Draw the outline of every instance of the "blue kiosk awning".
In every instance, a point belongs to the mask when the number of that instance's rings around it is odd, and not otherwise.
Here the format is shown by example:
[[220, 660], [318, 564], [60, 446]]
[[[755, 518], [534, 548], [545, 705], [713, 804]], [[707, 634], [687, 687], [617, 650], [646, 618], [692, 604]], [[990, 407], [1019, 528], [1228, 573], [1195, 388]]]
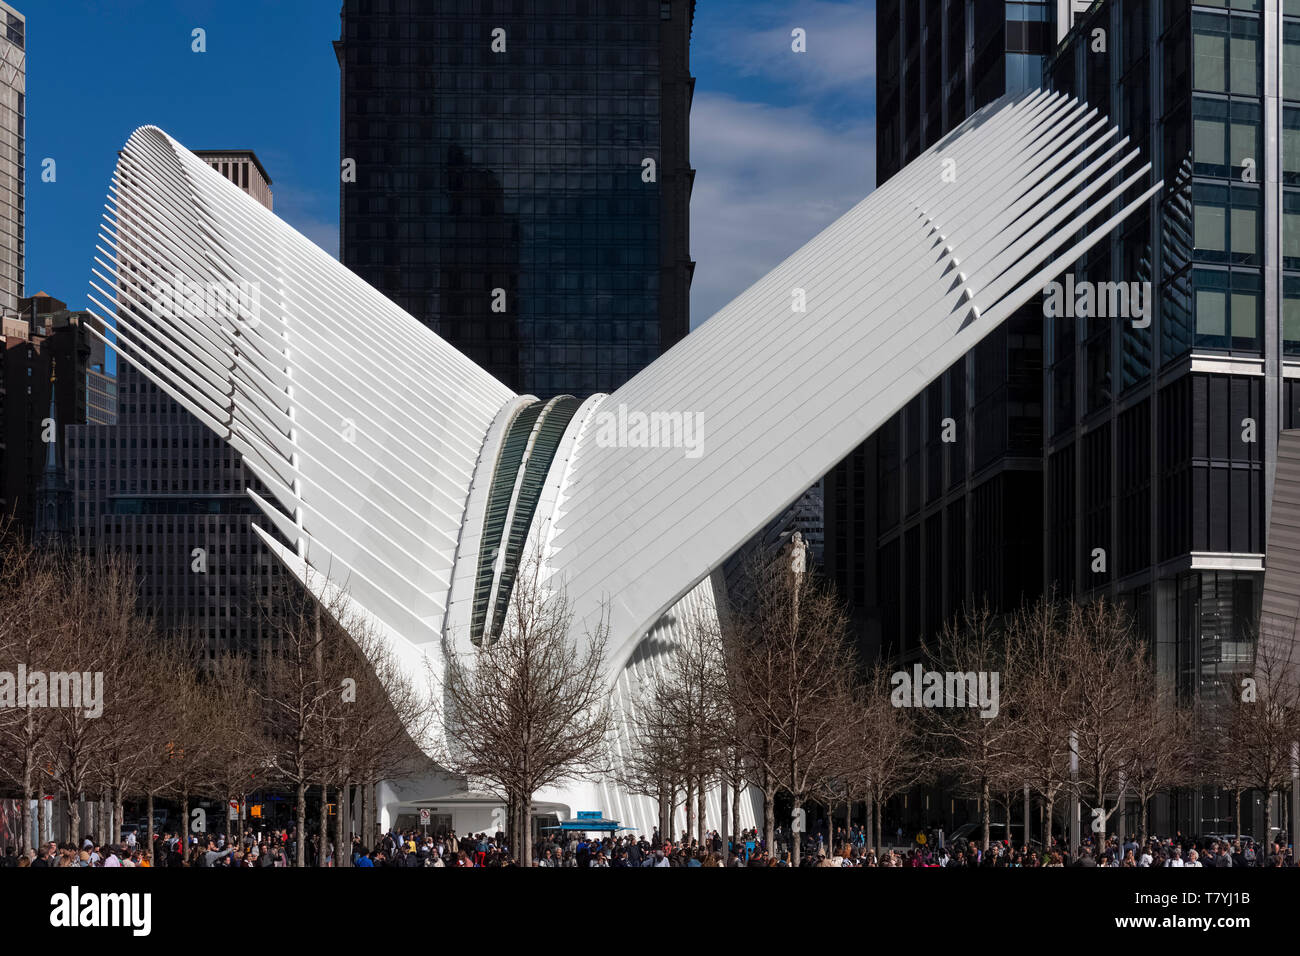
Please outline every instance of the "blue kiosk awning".
[[612, 832], [631, 829], [621, 826], [619, 821], [605, 820], [599, 811], [579, 811], [573, 820], [563, 821], [557, 826], [540, 828], [544, 830], [574, 831], [579, 832], [593, 831]]

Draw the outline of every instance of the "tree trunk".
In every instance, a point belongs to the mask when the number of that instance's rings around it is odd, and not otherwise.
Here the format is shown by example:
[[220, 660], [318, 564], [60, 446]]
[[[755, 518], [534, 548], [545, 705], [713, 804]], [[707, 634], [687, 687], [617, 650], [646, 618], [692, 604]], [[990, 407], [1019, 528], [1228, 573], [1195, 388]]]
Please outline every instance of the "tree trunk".
[[32, 809], [34, 798], [34, 790], [31, 784], [29, 769], [24, 768], [22, 788], [23, 789], [22, 804], [19, 817], [20, 823], [20, 831], [18, 843], [18, 850], [21, 855], [30, 847], [31, 833], [33, 828]]
[[1099, 771], [1095, 777], [1094, 785], [1097, 796], [1097, 803], [1102, 812], [1098, 816], [1101, 828], [1095, 833], [1094, 845], [1099, 848], [1104, 846], [1106, 842], [1107, 822], [1106, 804], [1103, 787], [1103, 781]]
[[825, 805], [827, 812], [827, 837], [825, 845], [826, 849], [825, 851], [827, 856], [834, 856], [833, 823], [833, 803], [829, 798], [825, 801]]
[[982, 848], [985, 853], [989, 851], [990, 835], [990, 786], [987, 778], [983, 778], [981, 782], [981, 793], [980, 797], [982, 832]]
[[688, 842], [690, 834], [694, 833], [696, 828], [696, 783], [695, 778], [688, 776], [685, 793], [685, 824], [687, 840]]
[[320, 795], [318, 848], [317, 853], [317, 866], [321, 868], [326, 867], [328, 852], [328, 785], [322, 782], [319, 786]]
[[874, 831], [875, 851], [879, 854], [883, 852], [882, 834], [882, 821], [884, 805], [884, 801], [882, 797], [878, 797], [875, 802], [873, 815]]
[[732, 787], [732, 822], [731, 833], [732, 839], [738, 840], [741, 829], [740, 822], [741, 815], [740, 810], [740, 804], [742, 789], [739, 777], [735, 777], [731, 785]]
[[705, 842], [707, 826], [706, 818], [707, 812], [707, 778], [701, 777], [699, 783], [697, 794], [698, 810], [697, 816], [698, 828], [698, 838], [701, 845]]
[[718, 833], [722, 848], [722, 866], [726, 866], [728, 862], [731, 835], [734, 831], [729, 832], [729, 811], [728, 802], [730, 785], [725, 775], [719, 780], [720, 792], [720, 812]]
[[371, 815], [370, 826], [370, 835], [373, 846], [378, 846], [381, 835], [382, 822], [378, 798], [378, 789], [379, 781], [373, 779], [368, 785], [370, 789], [370, 811]]
[[1272, 829], [1273, 815], [1271, 799], [1272, 794], [1270, 790], [1263, 790], [1264, 804], [1263, 838], [1260, 841], [1270, 852], [1272, 847]]
[[866, 838], [869, 851], [876, 852], [875, 839], [876, 841], [876, 832], [874, 828], [874, 818], [873, 799], [871, 793], [867, 792], [865, 799], [865, 816]]
[[120, 839], [120, 832], [125, 825], [124, 814], [124, 802], [122, 789], [120, 786], [114, 789], [113, 796], [113, 812], [116, 826], [115, 837]]
[[335, 824], [335, 867], [350, 867], [351, 863], [350, 840], [351, 798], [351, 782], [345, 779], [338, 790], [338, 807]]
[[300, 780], [296, 785], [295, 796], [295, 829], [296, 833], [294, 865], [299, 868], [305, 867], [306, 842], [305, 838], [306, 822], [306, 808], [305, 804], [306, 792], [306, 783]]
[[516, 799], [513, 817], [514, 832], [511, 838], [511, 845], [512, 851], [521, 864], [527, 867], [531, 862], [531, 852], [525, 849], [526, 838], [524, 830], [528, 828], [529, 820], [521, 802]]
[[765, 845], [769, 855], [775, 853], [775, 789], [769, 786], [764, 789], [764, 827]]
[[80, 839], [76, 836], [80, 831], [81, 820], [80, 807], [74, 798], [69, 798], [68, 814], [71, 839], [76, 842]]
[[183, 789], [181, 795], [181, 821], [178, 835], [180, 839], [180, 850], [183, 860], [186, 856], [189, 846], [190, 827], [189, 808], [189, 795], [187, 789]]
[[[795, 832], [792, 824], [791, 829], [792, 859], [792, 865], [796, 867], [800, 865], [803, 832]], [[794, 816], [797, 818], [802, 810], [802, 798], [795, 796], [793, 803]]]
[[154, 810], [155, 796], [153, 791], [149, 790], [146, 795], [146, 803], [147, 825], [145, 850], [151, 865], [156, 865], [154, 854], [155, 838]]
[[362, 846], [368, 850], [374, 849], [369, 836], [369, 788], [364, 782], [357, 787], [359, 795], [359, 817], [357, 829], [361, 838]]
[[1052, 845], [1052, 825], [1054, 814], [1054, 795], [1045, 795], [1044, 813], [1042, 821], [1043, 831], [1043, 848], [1045, 852], [1050, 849]]
[[521, 845], [523, 851], [522, 855], [524, 860], [531, 860], [532, 856], [531, 809], [532, 792], [521, 793], [520, 805], [521, 827], [523, 834]]

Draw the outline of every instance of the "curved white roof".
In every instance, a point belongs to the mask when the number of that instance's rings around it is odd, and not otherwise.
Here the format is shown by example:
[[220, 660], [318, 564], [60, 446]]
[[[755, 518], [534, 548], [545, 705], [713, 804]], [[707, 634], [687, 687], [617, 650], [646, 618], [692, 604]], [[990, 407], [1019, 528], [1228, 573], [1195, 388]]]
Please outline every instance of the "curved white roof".
[[[952, 363], [1159, 189], [1146, 186], [1150, 168], [1097, 112], [1059, 95], [1037, 92], [983, 109], [611, 396], [588, 400], [558, 439], [529, 535], [561, 578], [577, 614], [575, 635], [608, 606], [616, 672], [663, 613]], [[339, 586], [414, 664], [439, 638], [467, 627], [484, 531], [483, 508], [507, 421], [526, 403], [157, 128], [143, 127], [122, 150], [103, 227], [91, 302], [112, 329], [110, 345], [236, 449], [270, 491], [260, 504], [292, 548], [263, 537], [298, 575]], [[678, 448], [603, 447], [600, 420], [621, 410], [687, 416], [701, 426], [698, 458]], [[175, 293], [176, 288], [246, 290], [237, 307], [224, 311]], [[807, 311], [791, 308], [801, 294]]]
[[[257, 500], [304, 562], [327, 578], [389, 632], [417, 645], [439, 638], [472, 474], [493, 419], [515, 394], [160, 130], [146, 126], [134, 132], [120, 156], [102, 226], [91, 308], [114, 329], [109, 345], [239, 451], [272, 498]], [[229, 292], [239, 305], [222, 309], [220, 295]]]
[[[1040, 92], [999, 101], [976, 114], [594, 409], [573, 453], [569, 478], [555, 514], [550, 562], [563, 576], [576, 611], [590, 620], [607, 600], [621, 656], [675, 602], [979, 341], [1161, 188], [1145, 188], [1150, 168], [1097, 111], [1063, 96]], [[620, 410], [694, 415], [702, 430], [701, 454], [691, 459], [679, 449], [601, 447], [596, 416]], [[806, 299], [806, 312], [793, 311], [797, 289]]]

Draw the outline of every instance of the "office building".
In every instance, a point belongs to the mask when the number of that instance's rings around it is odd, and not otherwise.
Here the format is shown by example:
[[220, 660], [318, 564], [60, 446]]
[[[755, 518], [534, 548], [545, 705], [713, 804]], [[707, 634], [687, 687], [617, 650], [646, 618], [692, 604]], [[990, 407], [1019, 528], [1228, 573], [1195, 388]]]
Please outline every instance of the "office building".
[[68, 310], [65, 303], [44, 293], [17, 301], [15, 314], [3, 318], [4, 353], [0, 389], [0, 514], [13, 519], [18, 530], [32, 536], [35, 526], [37, 492], [45, 471], [50, 441], [63, 441], [65, 426], [108, 420], [107, 391], [112, 385], [91, 368], [97, 351], [102, 361], [103, 349], [86, 331], [87, 313]]
[[[1253, 666], [1278, 433], [1300, 423], [1300, 4], [1279, 0], [1204, 3], [1101, 0], [1056, 4], [1055, 30], [1041, 57], [1042, 85], [1086, 101], [1115, 122], [1164, 179], [1164, 192], [1073, 267], [1065, 288], [1098, 290], [1096, 307], [1048, 313], [1043, 302], [1006, 325], [1007, 335], [1024, 350], [995, 350], [993, 335], [903, 412], [827, 481], [827, 559], [864, 620], [878, 623], [883, 644], [904, 656], [966, 598], [1004, 609], [1042, 592], [1122, 600], [1151, 645], [1160, 678], [1214, 726], [1216, 708]], [[882, 112], [881, 168], [941, 133], [963, 79], [925, 29], [930, 4], [905, 4], [899, 40], [881, 26], [882, 90], [911, 90], [938, 65], [942, 82], [922, 81], [922, 100]], [[1185, 792], [1157, 810], [1158, 822], [1198, 833], [1231, 828], [1231, 800], [1220, 792]], [[932, 441], [938, 417], [966, 423], [949, 449]], [[1008, 415], [987, 416], [983, 404], [1005, 394]], [[996, 470], [1005, 474], [999, 493], [987, 494]], [[1022, 16], [1030, 5], [1007, 3], [1008, 15]], [[992, 31], [989, 11], [972, 19]], [[1138, 315], [1138, 294], [1150, 307]]]
[[14, 313], [25, 290], [26, 80], [26, 26], [24, 16], [9, 4], [0, 0], [0, 313], [7, 315]]
[[413, 5], [345, 0], [336, 51], [341, 75], [341, 261], [509, 387], [542, 398], [612, 391], [688, 333], [692, 263], [689, 253], [689, 114], [693, 86], [688, 57], [695, 0], [437, 0]]
[[[1257, 0], [1199, 4], [1104, 1], [1077, 16], [1073, 29], [1046, 67], [1046, 82], [1114, 117], [1125, 136], [1155, 160], [1166, 185], [1161, 198], [1078, 265], [1074, 281], [1151, 283], [1151, 322], [1080, 318], [1046, 322], [1044, 561], [1050, 580], [1066, 591], [1120, 596], [1152, 639], [1161, 679], [1176, 687], [1181, 701], [1195, 702], [1213, 727], [1216, 710], [1252, 671], [1280, 431], [1300, 425], [1300, 4], [1285, 0]], [[1208, 793], [1181, 795], [1176, 812], [1206, 828], [1229, 823], [1225, 798]], [[1103, 549], [1111, 559], [1103, 572], [1088, 561], [1093, 549]], [[1102, 34], [1112, 39], [1102, 51], [1095, 39]]]
[[[265, 619], [265, 603], [281, 572], [251, 528], [254, 522], [268, 528], [246, 492], [261, 487], [237, 454], [129, 362], [117, 363], [116, 418], [111, 424], [69, 429], [66, 449], [68, 479], [73, 491], [77, 544], [90, 556], [123, 555], [134, 563], [140, 580], [139, 600], [164, 633], [182, 633], [199, 643], [209, 660], [221, 652], [246, 652], [254, 661], [264, 652], [273, 630]], [[202, 162], [267, 208], [272, 208], [271, 179], [252, 150], [195, 150]], [[252, 286], [226, 288], [222, 283], [183, 283], [175, 276], [163, 275], [153, 291], [165, 306], [183, 305], [186, 297], [201, 297], [204, 304], [221, 310], [233, 302], [261, 306]], [[208, 323], [214, 319], [200, 309], [192, 314]], [[92, 302], [104, 298], [92, 291]]]
[[[914, 658], [923, 637], [933, 634], [973, 595], [996, 606], [1012, 606], [1041, 592], [1042, 315], [1031, 305], [999, 327], [931, 384], [825, 478], [825, 569], [847, 603], [864, 657]], [[1015, 3], [998, 0], [881, 0], [877, 5], [877, 174], [878, 189], [977, 110], [1001, 96], [1039, 87], [1044, 57], [1056, 42], [1057, 3]]]

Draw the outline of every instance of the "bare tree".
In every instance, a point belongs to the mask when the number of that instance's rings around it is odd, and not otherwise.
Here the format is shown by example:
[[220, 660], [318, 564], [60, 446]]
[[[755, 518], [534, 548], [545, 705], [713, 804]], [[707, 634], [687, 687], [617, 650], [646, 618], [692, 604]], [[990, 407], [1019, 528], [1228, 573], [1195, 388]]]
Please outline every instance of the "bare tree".
[[[731, 700], [741, 731], [736, 741], [764, 792], [767, 835], [770, 847], [774, 838], [773, 804], [777, 787], [792, 794], [796, 818], [801, 818], [803, 801], [814, 791], [814, 781], [826, 778], [849, 731], [839, 719], [839, 703], [848, 690], [856, 665], [854, 651], [847, 639], [847, 619], [833, 589], [813, 572], [793, 573], [781, 553], [758, 551], [747, 562], [743, 603], [729, 611], [727, 659]], [[792, 840], [794, 864], [799, 863], [801, 837]]]
[[659, 833], [665, 837], [671, 835], [673, 814], [678, 794], [685, 790], [685, 772], [674, 720], [674, 707], [656, 679], [647, 679], [625, 706], [626, 718], [615, 721], [611, 731], [611, 762], [620, 785], [630, 794], [647, 796], [657, 802]]
[[[58, 605], [60, 582], [57, 565], [48, 555], [38, 554], [7, 522], [0, 526], [0, 661], [17, 683], [19, 675], [50, 670], [59, 621], [52, 613]], [[33, 827], [31, 808], [43, 785], [49, 763], [55, 712], [46, 707], [37, 706], [15, 685], [13, 701], [0, 708], [0, 778], [9, 779], [21, 792], [19, 850], [26, 850]]]
[[[663, 755], [676, 761], [675, 776], [683, 782], [687, 795], [687, 830], [703, 844], [706, 832], [704, 807], [707, 790], [718, 780], [728, 742], [730, 715], [721, 635], [716, 614], [712, 606], [693, 606], [684, 613], [679, 629], [680, 637], [653, 686], [651, 711], [662, 725], [656, 729]], [[696, 805], [692, 807], [692, 796], [696, 797]]]
[[191, 799], [210, 790], [212, 782], [212, 752], [216, 746], [219, 726], [213, 718], [214, 704], [208, 672], [198, 666], [204, 650], [195, 638], [186, 635], [176, 637], [176, 668], [170, 678], [168, 739], [163, 749], [164, 769], [159, 771], [159, 779], [169, 780], [165, 791], [180, 803], [180, 836], [185, 837], [195, 828], [191, 812]]
[[[945, 625], [937, 645], [925, 647], [927, 658], [937, 671], [958, 677], [954, 691], [960, 689], [965, 700], [945, 701], [945, 706], [926, 710], [926, 730], [942, 754], [941, 766], [979, 798], [983, 847], [989, 848], [991, 805], [995, 794], [1019, 789], [1024, 780], [1012, 769], [1020, 741], [1009, 713], [1011, 707], [1010, 692], [1016, 681], [1006, 679], [1012, 663], [1008, 635], [987, 606], [980, 609], [968, 609]], [[998, 679], [998, 712], [987, 714], [976, 706], [975, 692], [982, 679], [991, 690], [993, 679]]]
[[[139, 763], [135, 767], [135, 789], [146, 798], [146, 845], [153, 852], [155, 833], [155, 806], [157, 798], [165, 793], [174, 791], [183, 773], [184, 734], [177, 731], [185, 725], [185, 713], [192, 707], [199, 694], [194, 650], [178, 638], [172, 637], [152, 642], [148, 649], [148, 660], [133, 682], [133, 687], [147, 689], [143, 708], [149, 719], [143, 721], [137, 734]], [[178, 835], [184, 837], [187, 823], [183, 813]]]
[[1294, 623], [1289, 624], [1291, 635], [1267, 634], [1255, 643], [1254, 676], [1245, 677], [1227, 698], [1223, 737], [1231, 751], [1225, 762], [1242, 784], [1262, 792], [1264, 799], [1264, 831], [1260, 842], [1269, 849], [1273, 836], [1273, 794], [1285, 791], [1291, 772], [1291, 748], [1300, 738], [1300, 686], [1296, 681], [1296, 663], [1294, 659]]
[[[215, 794], [221, 797], [223, 805], [234, 804], [242, 810], [248, 793], [254, 789], [257, 781], [270, 765], [270, 744], [263, 732], [261, 702], [254, 689], [255, 679], [247, 660], [235, 655], [223, 655], [217, 659], [205, 682], [209, 706], [211, 736], [206, 756], [211, 768], [208, 777]], [[237, 813], [231, 836], [242, 836], [242, 813]]]
[[862, 687], [846, 682], [837, 698], [828, 705], [836, 711], [835, 721], [840, 730], [836, 736], [836, 747], [825, 750], [819, 774], [813, 779], [809, 796], [827, 808], [827, 834], [826, 849], [828, 856], [835, 853], [834, 810], [837, 803], [845, 803], [850, 823], [853, 805], [859, 796], [865, 796], [865, 779], [861, 772], [859, 745], [865, 731], [866, 713], [862, 703]]
[[[343, 694], [337, 720], [332, 725], [330, 774], [340, 793], [340, 811], [336, 816], [335, 843], [342, 865], [350, 865], [349, 834], [344, 830], [345, 808], [352, 785], [360, 785], [363, 792], [372, 794], [378, 782], [406, 777], [428, 764], [422, 753], [429, 746], [433, 712], [427, 705], [429, 694], [417, 681], [422, 675], [408, 673], [393, 651], [378, 634], [358, 622], [348, 630], [349, 643], [342, 648], [338, 664], [343, 681], [352, 680], [351, 693]], [[370, 797], [359, 830], [366, 832], [368, 844], [376, 830], [364, 817], [373, 813], [375, 801]]]
[[1191, 781], [1197, 762], [1197, 734], [1193, 715], [1188, 709], [1178, 706], [1171, 688], [1155, 686], [1140, 705], [1141, 709], [1134, 727], [1134, 756], [1128, 782], [1140, 805], [1139, 835], [1143, 841], [1147, 838], [1150, 801], [1158, 793]]
[[1064, 652], [1073, 677], [1071, 694], [1067, 699], [1077, 736], [1082, 789], [1090, 796], [1094, 830], [1100, 843], [1105, 841], [1108, 820], [1120, 806], [1132, 775], [1140, 741], [1136, 729], [1155, 686], [1155, 678], [1145, 644], [1139, 640], [1124, 609], [1116, 604], [1103, 600], [1088, 604], [1071, 603], [1065, 611], [1066, 637]]
[[1074, 693], [1071, 659], [1065, 652], [1066, 634], [1062, 606], [1050, 595], [1016, 613], [1008, 623], [1012, 672], [1007, 679], [1015, 684], [1014, 703], [1009, 715], [1016, 733], [1013, 761], [1019, 775], [1041, 799], [1043, 814], [1042, 844], [1045, 850], [1051, 845], [1054, 808], [1057, 800], [1071, 786], [1069, 742], [1073, 719], [1066, 705]]
[[922, 781], [929, 770], [923, 758], [924, 739], [916, 721], [909, 710], [895, 706], [892, 700], [891, 673], [882, 665], [876, 665], [860, 691], [863, 719], [857, 726], [856, 750], [859, 779], [853, 784], [856, 792], [865, 792], [869, 796], [868, 821], [873, 850], [882, 848], [881, 815], [885, 804], [892, 796]]
[[[133, 569], [118, 557], [97, 564], [67, 552], [58, 560], [62, 595], [51, 614], [58, 624], [49, 674], [51, 697], [55, 673], [66, 686], [81, 687], [73, 706], [57, 706], [51, 730], [51, 775], [68, 803], [69, 830], [75, 839], [81, 836], [80, 799], [93, 786], [104, 786], [99, 770], [106, 745], [102, 695], [106, 677], [125, 681], [135, 659], [133, 638], [141, 631], [135, 610], [136, 588]], [[116, 823], [110, 810], [106, 838], [115, 841]], [[91, 696], [102, 696], [97, 707], [88, 707]]]
[[438, 762], [469, 779], [483, 781], [516, 809], [511, 842], [525, 866], [532, 861], [532, 842], [529, 810], [535, 792], [564, 780], [600, 775], [611, 723], [604, 660], [609, 628], [605, 616], [576, 643], [569, 637], [573, 613], [562, 583], [541, 581], [541, 561], [530, 557], [517, 576], [503, 627], [499, 635], [487, 635], [469, 660], [450, 653], [446, 661], [445, 700], [441, 715], [447, 739]]
[[[104, 632], [104, 651], [101, 657], [104, 679], [103, 714], [99, 717], [97, 753], [95, 759], [96, 775], [109, 792], [112, 809], [111, 839], [115, 840], [124, 820], [124, 800], [144, 785], [152, 767], [156, 766], [163, 741], [161, 737], [169, 716], [167, 690], [148, 681], [154, 674], [154, 661], [159, 652], [159, 641], [151, 623], [133, 612], [122, 628]], [[152, 810], [150, 806], [150, 830], [148, 847], [152, 847]], [[127, 584], [134, 589], [133, 579]]]
[[277, 639], [276, 653], [263, 660], [261, 679], [253, 685], [267, 729], [269, 744], [269, 766], [276, 779], [295, 789], [295, 866], [302, 867], [306, 862], [307, 825], [306, 816], [307, 789], [321, 779], [330, 757], [328, 724], [343, 690], [325, 659], [331, 635], [339, 620], [349, 618], [343, 594], [326, 588], [322, 593], [332, 594], [328, 608], [309, 596], [285, 589], [273, 607]]

